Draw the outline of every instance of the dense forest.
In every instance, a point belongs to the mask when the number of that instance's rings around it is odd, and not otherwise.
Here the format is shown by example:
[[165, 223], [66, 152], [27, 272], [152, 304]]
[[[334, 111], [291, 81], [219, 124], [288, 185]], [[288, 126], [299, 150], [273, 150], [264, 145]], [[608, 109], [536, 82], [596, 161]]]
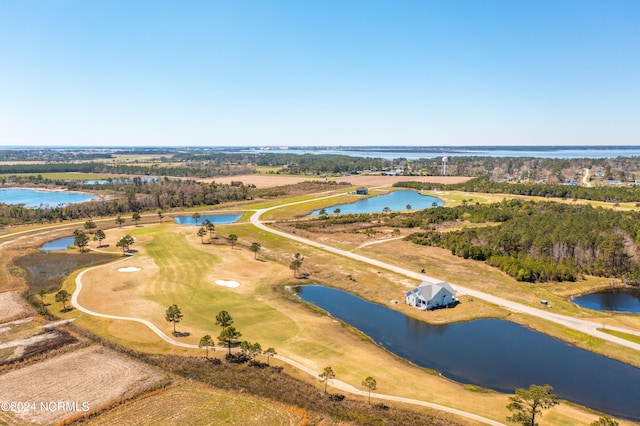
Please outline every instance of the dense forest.
[[[427, 231], [414, 233], [406, 238], [416, 244], [431, 245], [446, 248], [457, 256], [483, 261], [502, 270], [520, 281], [536, 282], [555, 281], [573, 281], [586, 274], [590, 275], [621, 278], [627, 283], [636, 284], [640, 283], [640, 271], [638, 253], [638, 242], [640, 238], [640, 212], [623, 212], [589, 206], [547, 202], [539, 203], [521, 200], [511, 200], [489, 205], [463, 205], [452, 208], [440, 207], [421, 211], [402, 219], [406, 226], [420, 226]], [[464, 223], [485, 224], [489, 226], [470, 227], [457, 230], [442, 230], [441, 226]]]
[[440, 190], [455, 190], [468, 192], [491, 193], [560, 198], [565, 199], [579, 199], [608, 202], [640, 202], [640, 188], [635, 187], [613, 186], [584, 187], [580, 186], [522, 183], [503, 183], [491, 182], [488, 177], [482, 176], [468, 181], [464, 183], [447, 185], [441, 184], [417, 182], [398, 182], [393, 186], [405, 188]]

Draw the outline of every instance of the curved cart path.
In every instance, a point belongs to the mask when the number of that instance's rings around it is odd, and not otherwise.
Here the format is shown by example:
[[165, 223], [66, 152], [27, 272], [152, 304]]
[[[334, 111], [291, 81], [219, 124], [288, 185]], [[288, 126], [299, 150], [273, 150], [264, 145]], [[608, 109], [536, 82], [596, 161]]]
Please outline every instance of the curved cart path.
[[[111, 266], [115, 263], [120, 263], [128, 260], [132, 257], [128, 257], [110, 264], [95, 266], [84, 270], [75, 278], [76, 288], [72, 295], [71, 302], [74, 307], [80, 311], [89, 315], [108, 319], [138, 322], [146, 326], [167, 343], [181, 347], [193, 349], [202, 349], [197, 345], [184, 343], [176, 340], [168, 336], [154, 324], [147, 320], [141, 318], [120, 316], [100, 313], [89, 309], [83, 306], [78, 302], [78, 298], [83, 288], [82, 279], [85, 273], [108, 265]], [[478, 415], [453, 408], [429, 402], [383, 394], [371, 393], [371, 397], [389, 401], [394, 401], [427, 407], [446, 412], [494, 426], [504, 426], [504, 424]], [[331, 378], [328, 382], [329, 385], [344, 392], [362, 396], [367, 396], [368, 392], [360, 390], [344, 382]], [[292, 366], [306, 373], [315, 378], [319, 378], [319, 373], [296, 361], [280, 355], [274, 355], [275, 358]], [[216, 350], [225, 350], [227, 348], [215, 347]]]

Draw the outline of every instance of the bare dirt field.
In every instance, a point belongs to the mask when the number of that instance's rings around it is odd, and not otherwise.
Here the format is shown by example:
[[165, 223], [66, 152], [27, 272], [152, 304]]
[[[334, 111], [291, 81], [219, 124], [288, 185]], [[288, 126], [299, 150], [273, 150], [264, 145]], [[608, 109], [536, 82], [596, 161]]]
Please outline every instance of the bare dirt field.
[[145, 365], [128, 359], [114, 352], [98, 346], [92, 346], [40, 362], [0, 375], [0, 393], [5, 401], [12, 401], [33, 404], [23, 411], [8, 413], [14, 420], [11, 424], [26, 422], [36, 424], [51, 424], [65, 419], [96, 410], [119, 398], [125, 398], [152, 385], [163, 377], [159, 373]]
[[27, 314], [29, 309], [26, 303], [17, 292], [2, 292], [0, 295], [0, 322], [16, 319]]
[[[467, 177], [449, 176], [390, 176], [368, 175], [353, 175], [355, 176], [335, 177], [328, 177], [327, 181], [348, 182], [356, 186], [363, 186], [367, 187], [376, 186], [390, 186], [397, 182], [412, 181], [447, 184], [462, 183], [472, 178]], [[252, 184], [259, 188], [266, 188], [284, 185], [288, 185], [313, 180], [322, 180], [322, 178], [315, 176], [298, 177], [271, 175], [240, 175], [238, 176], [230, 176], [202, 179], [200, 180], [204, 182], [214, 182], [229, 184], [233, 181], [242, 181], [245, 185]]]

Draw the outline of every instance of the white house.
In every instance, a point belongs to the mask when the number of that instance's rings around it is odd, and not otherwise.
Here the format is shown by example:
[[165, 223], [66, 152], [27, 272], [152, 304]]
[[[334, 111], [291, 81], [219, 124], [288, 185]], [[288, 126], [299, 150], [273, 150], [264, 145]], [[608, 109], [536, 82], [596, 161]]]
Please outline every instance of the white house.
[[456, 292], [448, 282], [433, 283], [424, 282], [416, 288], [406, 293], [406, 304], [416, 307], [422, 310], [433, 309], [447, 306], [454, 305], [459, 301], [455, 296]]

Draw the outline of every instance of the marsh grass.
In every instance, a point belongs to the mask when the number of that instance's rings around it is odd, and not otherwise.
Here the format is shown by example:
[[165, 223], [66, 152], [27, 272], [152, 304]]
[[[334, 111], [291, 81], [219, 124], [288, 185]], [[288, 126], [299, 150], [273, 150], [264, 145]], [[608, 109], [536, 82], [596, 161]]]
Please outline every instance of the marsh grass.
[[118, 257], [110, 254], [98, 253], [63, 253], [41, 252], [35, 252], [18, 258], [14, 259], [13, 263], [17, 266], [25, 271], [26, 275], [24, 278], [28, 287], [28, 294], [32, 295], [37, 293], [40, 289], [44, 289], [49, 293], [59, 290], [65, 278], [73, 271], [87, 267], [111, 262]]

